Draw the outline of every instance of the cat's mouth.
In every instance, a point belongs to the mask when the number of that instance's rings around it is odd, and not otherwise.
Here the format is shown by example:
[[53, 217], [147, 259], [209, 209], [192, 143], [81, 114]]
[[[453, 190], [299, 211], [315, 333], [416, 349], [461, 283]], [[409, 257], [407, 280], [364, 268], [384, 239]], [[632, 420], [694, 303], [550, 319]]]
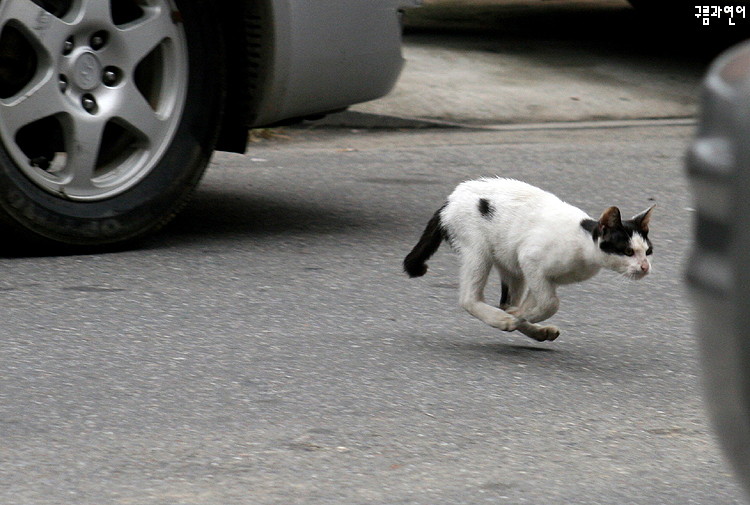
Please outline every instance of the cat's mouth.
[[647, 276], [649, 272], [650, 271], [643, 271], [640, 270], [636, 271], [631, 271], [626, 273], [625, 276], [632, 280], [640, 280]]

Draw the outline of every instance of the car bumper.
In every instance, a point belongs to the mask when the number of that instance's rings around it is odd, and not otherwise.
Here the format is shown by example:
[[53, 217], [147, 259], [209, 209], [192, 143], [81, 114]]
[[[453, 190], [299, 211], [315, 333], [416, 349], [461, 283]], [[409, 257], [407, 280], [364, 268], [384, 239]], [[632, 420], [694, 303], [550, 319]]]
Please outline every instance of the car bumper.
[[258, 85], [254, 100], [250, 101], [249, 126], [259, 126], [294, 118], [342, 109], [354, 104], [378, 98], [386, 94], [393, 88], [402, 68], [400, 9], [417, 6], [420, 0], [327, 0], [323, 2], [311, 2], [307, 0], [271, 0], [268, 14], [272, 21], [267, 25], [286, 28], [275, 30], [266, 38], [263, 79]]

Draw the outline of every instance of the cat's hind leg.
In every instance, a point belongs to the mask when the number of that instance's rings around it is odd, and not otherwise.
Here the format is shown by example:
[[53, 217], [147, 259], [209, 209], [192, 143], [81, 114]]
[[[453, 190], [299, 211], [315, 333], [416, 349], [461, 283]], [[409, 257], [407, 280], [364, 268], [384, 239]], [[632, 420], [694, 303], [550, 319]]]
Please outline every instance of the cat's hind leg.
[[[514, 310], [514, 306], [520, 303], [524, 293], [525, 285], [522, 279], [504, 270], [499, 266], [497, 266], [500, 275], [502, 286], [502, 293], [499, 308], [503, 310]], [[554, 340], [558, 337], [560, 332], [558, 328], [554, 326], [544, 326], [531, 323], [527, 321], [520, 321], [516, 329], [525, 335], [533, 339], [541, 342]]]
[[493, 263], [490, 255], [479, 252], [466, 252], [468, 247], [461, 252], [461, 260], [459, 286], [460, 305], [468, 312], [490, 326], [506, 331], [511, 331], [515, 330], [519, 322], [517, 318], [500, 309], [486, 303], [484, 297], [484, 291]]
[[[536, 341], [553, 341], [559, 336], [560, 331], [556, 326], [533, 324], [551, 317], [556, 312], [559, 306], [559, 301], [553, 285], [544, 279], [536, 279], [532, 276], [528, 285], [529, 289], [524, 293], [516, 289], [514, 298], [512, 287], [518, 287], [518, 284], [514, 284], [514, 278], [509, 278], [509, 298], [506, 310], [520, 318], [517, 330]], [[513, 307], [510, 305], [518, 305]]]

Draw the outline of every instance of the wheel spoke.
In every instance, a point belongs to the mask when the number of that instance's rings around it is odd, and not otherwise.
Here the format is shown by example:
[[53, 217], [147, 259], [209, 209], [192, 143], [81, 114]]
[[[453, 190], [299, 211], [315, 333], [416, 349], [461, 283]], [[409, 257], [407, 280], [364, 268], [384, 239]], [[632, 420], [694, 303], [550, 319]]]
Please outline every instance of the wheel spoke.
[[65, 168], [61, 175], [65, 182], [62, 187], [64, 193], [64, 188], [70, 188], [70, 193], [78, 194], [83, 190], [87, 190], [94, 187], [93, 179], [104, 130], [105, 122], [98, 118], [93, 117], [88, 118], [81, 115], [70, 118], [69, 129], [66, 133], [66, 144], [68, 151], [68, 156]]
[[41, 119], [63, 112], [64, 108], [58, 83], [52, 74], [48, 74], [40, 81], [28, 87], [21, 95], [0, 101], [0, 114], [4, 128], [6, 128], [11, 138], [23, 127]]
[[100, 26], [109, 26], [113, 25], [111, 7], [111, 0], [74, 0], [71, 10], [67, 17], [74, 20], [77, 25], [81, 20], [85, 19], [87, 23], [94, 23]]
[[11, 22], [22, 31], [39, 48], [43, 48], [50, 57], [58, 53], [70, 27], [63, 21], [34, 3], [30, 0], [13, 0], [1, 2], [0, 11], [0, 19], [4, 20], [6, 24]]
[[160, 44], [166, 39], [175, 38], [175, 25], [172, 19], [172, 12], [165, 7], [145, 9], [146, 15], [142, 18], [126, 25], [118, 27], [121, 31], [121, 36], [128, 41], [126, 48], [126, 54], [121, 55], [125, 59], [121, 65], [126, 68], [128, 63], [134, 68]]
[[138, 90], [135, 85], [130, 84], [123, 92], [123, 96], [119, 106], [111, 114], [112, 118], [116, 119], [123, 123], [127, 124], [128, 128], [135, 133], [143, 141], [149, 146], [153, 146], [158, 145], [163, 137], [167, 134], [166, 129], [167, 121], [157, 114]]

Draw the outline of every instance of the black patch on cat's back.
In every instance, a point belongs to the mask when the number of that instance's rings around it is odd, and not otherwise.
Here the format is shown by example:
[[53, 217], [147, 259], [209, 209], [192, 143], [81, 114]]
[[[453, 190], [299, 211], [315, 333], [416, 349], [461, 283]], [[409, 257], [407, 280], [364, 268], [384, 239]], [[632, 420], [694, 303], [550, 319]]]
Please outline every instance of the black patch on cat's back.
[[484, 198], [480, 198], [478, 204], [478, 209], [481, 215], [486, 219], [492, 219], [494, 213], [494, 209], [488, 200]]

